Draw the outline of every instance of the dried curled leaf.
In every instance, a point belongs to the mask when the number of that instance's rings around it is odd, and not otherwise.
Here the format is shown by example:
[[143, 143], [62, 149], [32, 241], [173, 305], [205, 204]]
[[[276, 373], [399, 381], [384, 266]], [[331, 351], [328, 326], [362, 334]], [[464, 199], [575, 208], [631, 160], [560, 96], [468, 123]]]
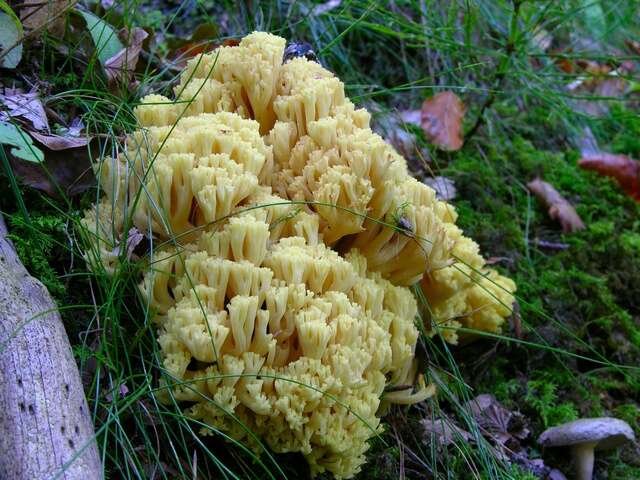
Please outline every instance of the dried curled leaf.
[[463, 145], [462, 128], [462, 124], [464, 113], [464, 107], [459, 97], [451, 91], [445, 91], [425, 100], [422, 106], [421, 117], [421, 125], [428, 140], [438, 147], [444, 150], [455, 151], [460, 149]]
[[456, 198], [457, 194], [457, 190], [453, 179], [443, 176], [437, 176], [430, 178], [425, 178], [424, 183], [434, 189], [436, 193], [436, 197], [440, 200], [446, 201], [450, 201]]
[[61, 12], [68, 10], [76, 3], [75, 0], [49, 0], [45, 1], [39, 0], [26, 0], [21, 11], [22, 22], [26, 30], [32, 31], [44, 28], [51, 34], [61, 38], [64, 33], [65, 21], [65, 16]]
[[625, 155], [620, 155], [598, 152], [583, 152], [583, 155], [578, 164], [582, 168], [594, 171], [602, 175], [615, 178], [625, 192], [636, 200], [640, 201], [640, 162], [636, 161]]
[[424, 430], [424, 442], [427, 444], [436, 443], [437, 447], [445, 447], [457, 442], [468, 442], [472, 440], [472, 435], [458, 426], [453, 419], [444, 416], [436, 419], [424, 418], [420, 422]]
[[464, 407], [476, 420], [481, 428], [485, 430], [484, 434], [495, 441], [494, 442], [501, 445], [505, 445], [513, 449], [519, 447], [518, 441], [526, 438], [530, 433], [525, 424], [525, 420], [522, 414], [510, 410], [506, 408], [491, 394], [481, 394], [466, 403]]
[[147, 32], [140, 28], [134, 28], [131, 33], [129, 46], [122, 49], [117, 53], [105, 61], [104, 66], [107, 77], [110, 82], [114, 82], [118, 80], [128, 80], [135, 69], [142, 46], [143, 42], [148, 36]]
[[541, 201], [549, 208], [548, 213], [551, 218], [560, 222], [564, 233], [570, 233], [582, 230], [586, 227], [572, 205], [550, 184], [538, 178], [527, 184], [528, 189]]
[[5, 88], [0, 95], [0, 104], [7, 110], [0, 112], [0, 121], [9, 121], [9, 117], [18, 118], [22, 119], [32, 125], [34, 129], [39, 130], [49, 131], [50, 129], [44, 107], [39, 97], [39, 93], [35, 90], [25, 94], [21, 89]]

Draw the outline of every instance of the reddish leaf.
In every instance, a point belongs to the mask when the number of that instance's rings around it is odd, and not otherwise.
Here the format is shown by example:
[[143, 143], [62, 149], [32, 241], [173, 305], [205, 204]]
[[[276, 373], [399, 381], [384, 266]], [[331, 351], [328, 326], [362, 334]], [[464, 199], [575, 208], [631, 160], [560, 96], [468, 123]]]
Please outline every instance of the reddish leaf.
[[597, 152], [584, 152], [578, 164], [580, 167], [588, 170], [592, 170], [602, 175], [615, 178], [625, 192], [635, 199], [640, 201], [640, 162], [636, 161], [625, 155], [620, 155]]
[[560, 222], [564, 233], [570, 233], [582, 230], [586, 227], [572, 205], [550, 184], [537, 178], [527, 184], [528, 189], [549, 208], [548, 213], [551, 218]]
[[421, 113], [421, 125], [428, 140], [441, 149], [452, 151], [458, 150], [463, 146], [462, 129], [462, 122], [464, 114], [464, 107], [458, 96], [449, 91], [444, 91], [424, 101]]
[[571, 59], [564, 57], [558, 57], [555, 59], [555, 63], [564, 73], [573, 74], [575, 71], [575, 65]]

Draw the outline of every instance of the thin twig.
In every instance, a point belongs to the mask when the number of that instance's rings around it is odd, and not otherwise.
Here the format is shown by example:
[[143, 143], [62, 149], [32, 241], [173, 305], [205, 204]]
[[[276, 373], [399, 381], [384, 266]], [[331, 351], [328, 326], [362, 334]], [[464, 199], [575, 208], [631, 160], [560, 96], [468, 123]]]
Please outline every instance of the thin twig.
[[498, 93], [501, 89], [512, 58], [516, 50], [516, 42], [518, 34], [518, 21], [521, 5], [526, 0], [513, 0], [513, 13], [511, 19], [510, 29], [508, 38], [504, 48], [504, 55], [498, 66], [493, 82], [493, 86], [481, 107], [478, 113], [475, 123], [465, 135], [465, 141], [467, 141], [475, 134], [482, 124], [484, 120], [484, 112], [491, 107], [496, 99]]

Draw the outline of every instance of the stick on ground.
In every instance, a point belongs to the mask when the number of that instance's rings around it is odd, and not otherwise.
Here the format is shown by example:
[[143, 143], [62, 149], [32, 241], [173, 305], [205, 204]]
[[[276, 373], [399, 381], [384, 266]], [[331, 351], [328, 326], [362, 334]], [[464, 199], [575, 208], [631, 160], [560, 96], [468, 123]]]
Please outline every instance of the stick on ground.
[[93, 425], [76, 363], [58, 311], [46, 288], [36, 279], [31, 277], [20, 261], [11, 242], [6, 238], [7, 230], [4, 221], [0, 215], [0, 478], [16, 480], [39, 479], [92, 480], [102, 478], [102, 470], [94, 435]]

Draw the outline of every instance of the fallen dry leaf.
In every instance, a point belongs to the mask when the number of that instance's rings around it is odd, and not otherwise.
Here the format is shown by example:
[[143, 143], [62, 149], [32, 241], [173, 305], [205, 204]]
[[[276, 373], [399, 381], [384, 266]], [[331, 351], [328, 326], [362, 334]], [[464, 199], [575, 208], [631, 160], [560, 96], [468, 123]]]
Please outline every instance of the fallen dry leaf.
[[34, 129], [49, 131], [49, 126], [46, 113], [38, 95], [38, 92], [34, 90], [28, 93], [24, 93], [19, 89], [5, 88], [2, 94], [0, 94], [0, 102], [6, 107], [6, 111], [0, 112], [0, 121], [9, 121], [8, 117], [22, 118], [30, 123]]
[[438, 447], [445, 447], [456, 442], [461, 440], [467, 442], [472, 439], [472, 435], [466, 431], [457, 426], [453, 420], [446, 417], [433, 419], [425, 418], [420, 422], [424, 430], [424, 442], [429, 444], [433, 441], [435, 441]]
[[64, 34], [65, 22], [64, 14], [60, 14], [64, 9], [68, 10], [77, 2], [74, 0], [25, 0], [22, 4], [23, 7], [20, 13], [22, 23], [26, 30], [31, 31], [46, 27], [46, 31], [60, 38]]
[[582, 157], [577, 164], [582, 168], [594, 171], [602, 175], [615, 178], [625, 192], [636, 200], [640, 201], [640, 163], [625, 155], [621, 155], [598, 152], [583, 152]]
[[434, 177], [429, 177], [424, 179], [423, 182], [435, 190], [437, 199], [445, 201], [450, 201], [456, 198], [457, 192], [454, 181], [450, 178], [442, 176], [436, 176]]
[[109, 82], [115, 82], [119, 80], [124, 81], [128, 81], [133, 73], [137, 64], [139, 55], [142, 49], [143, 42], [148, 36], [147, 32], [140, 28], [134, 28], [129, 37], [130, 42], [128, 47], [124, 48], [105, 62], [105, 72]]
[[66, 150], [66, 149], [82, 147], [87, 145], [88, 141], [87, 137], [52, 135], [46, 135], [33, 131], [29, 131], [30, 135], [35, 139], [50, 149], [55, 151]]
[[635, 54], [640, 55], [640, 41], [633, 40], [627, 39], [629, 40], [625, 40], [625, 43], [628, 48], [635, 53]]
[[572, 205], [550, 184], [538, 178], [527, 184], [528, 189], [541, 201], [549, 208], [548, 213], [551, 218], [560, 222], [564, 233], [570, 233], [582, 230], [586, 227]]
[[[86, 190], [95, 184], [95, 176], [92, 169], [90, 157], [97, 158], [100, 153], [99, 145], [91, 145], [94, 141], [87, 145], [76, 148], [70, 148], [60, 151], [53, 150], [47, 147], [42, 148], [44, 155], [44, 161], [40, 163], [27, 162], [11, 157], [10, 161], [12, 170], [22, 183], [28, 186], [42, 191], [53, 197], [59, 197], [63, 194], [73, 196]], [[93, 155], [89, 156], [89, 148], [93, 149]]]
[[464, 407], [476, 420], [481, 428], [485, 430], [484, 434], [494, 440], [496, 444], [507, 446], [511, 450], [519, 450], [519, 440], [523, 440], [529, 435], [529, 431], [525, 426], [524, 416], [518, 412], [512, 411], [506, 408], [491, 394], [481, 394], [466, 403]]
[[458, 150], [463, 146], [462, 129], [462, 122], [464, 114], [464, 107], [461, 101], [457, 95], [449, 91], [445, 91], [425, 100], [422, 106], [421, 115], [421, 125], [428, 140], [435, 145], [443, 150], [454, 151]]

